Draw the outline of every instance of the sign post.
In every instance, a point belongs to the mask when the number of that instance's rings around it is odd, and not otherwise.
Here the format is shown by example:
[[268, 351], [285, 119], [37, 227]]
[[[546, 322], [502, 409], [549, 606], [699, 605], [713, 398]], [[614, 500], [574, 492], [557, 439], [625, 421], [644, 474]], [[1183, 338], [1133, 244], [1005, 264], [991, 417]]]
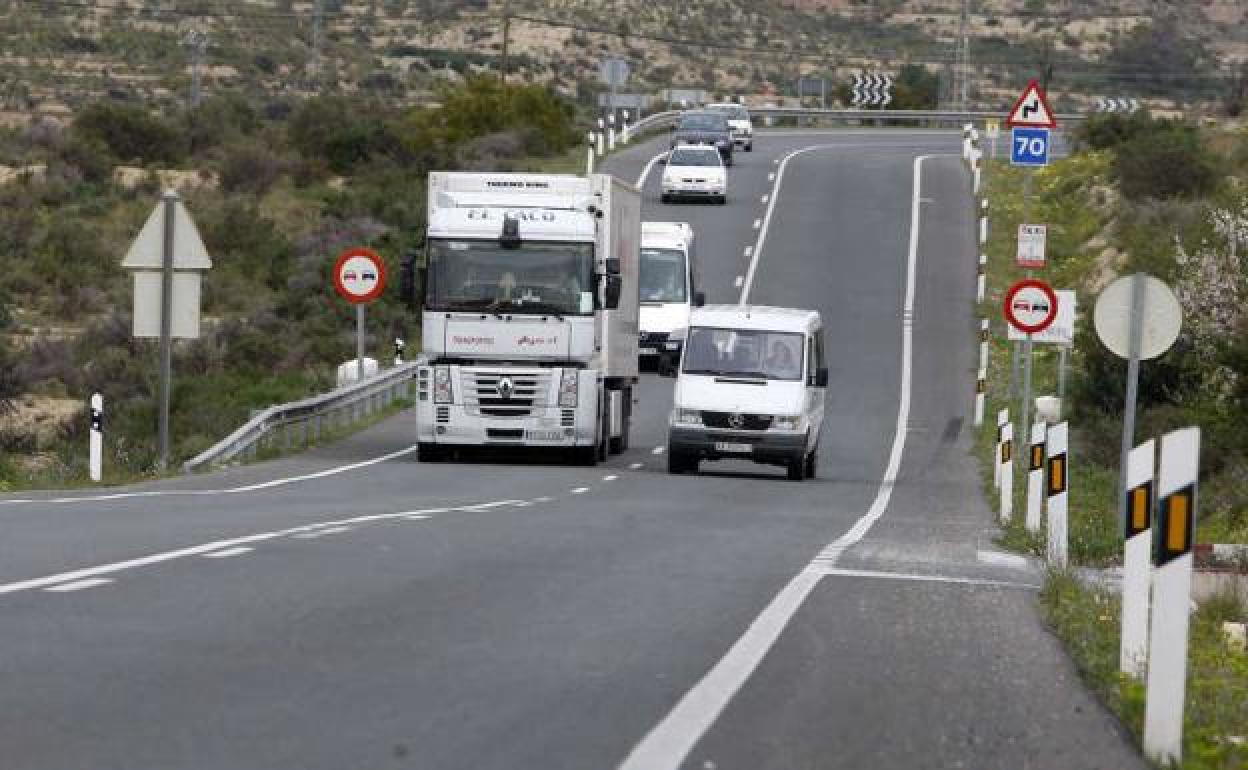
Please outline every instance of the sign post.
[[1120, 653], [1120, 671], [1138, 677], [1143, 675], [1147, 666], [1148, 638], [1148, 624], [1151, 574], [1152, 518], [1155, 499], [1154, 486], [1155, 440], [1150, 439], [1131, 450], [1128, 459], [1124, 559], [1122, 586], [1122, 607]]
[[1177, 764], [1181, 758], [1192, 567], [1192, 545], [1195, 516], [1200, 436], [1199, 427], [1188, 427], [1162, 436], [1158, 481], [1157, 534], [1154, 552], [1153, 605], [1148, 646], [1149, 650], [1143, 744], [1145, 756], [1160, 764]]
[[335, 288], [339, 295], [356, 306], [356, 380], [363, 380], [365, 376], [365, 347], [366, 305], [380, 297], [385, 288], [386, 276], [384, 262], [376, 252], [366, 248], [357, 247], [348, 249], [340, 254], [335, 264], [333, 273]]

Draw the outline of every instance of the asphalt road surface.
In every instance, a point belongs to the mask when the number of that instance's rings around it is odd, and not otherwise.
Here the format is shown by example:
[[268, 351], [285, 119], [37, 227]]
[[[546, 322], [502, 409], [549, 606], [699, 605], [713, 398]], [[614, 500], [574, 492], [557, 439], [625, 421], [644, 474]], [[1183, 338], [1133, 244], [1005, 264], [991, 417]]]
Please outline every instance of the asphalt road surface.
[[823, 313], [832, 370], [816, 480], [788, 483], [780, 470], [729, 462], [705, 465], [699, 476], [668, 476], [662, 454], [673, 380], [644, 376], [630, 451], [595, 469], [503, 461], [421, 465], [414, 459], [412, 417], [404, 414], [342, 442], [282, 461], [120, 490], [0, 496], [0, 767], [21, 769], [446, 768], [800, 769], [805, 768], [1143, 768], [1125, 732], [1082, 687], [1071, 664], [1037, 617], [1037, 570], [993, 551], [991, 522], [968, 451], [973, 355], [974, 222], [958, 132], [840, 130], [759, 134], [754, 153], [738, 153], [726, 205], [663, 205], [658, 202], [658, 141], [631, 147], [606, 163], [610, 171], [635, 182], [646, 167], [644, 218], [693, 223], [708, 300], [806, 306]]

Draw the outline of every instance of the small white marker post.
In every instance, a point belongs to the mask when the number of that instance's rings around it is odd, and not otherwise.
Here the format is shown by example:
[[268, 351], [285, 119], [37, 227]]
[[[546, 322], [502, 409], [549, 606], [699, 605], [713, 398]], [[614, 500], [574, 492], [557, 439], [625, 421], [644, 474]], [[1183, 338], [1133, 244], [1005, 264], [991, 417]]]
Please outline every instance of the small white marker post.
[[1068, 562], [1068, 531], [1067, 514], [1069, 470], [1068, 457], [1068, 422], [1062, 422], [1048, 427], [1045, 441], [1046, 453], [1047, 541], [1047, 555], [1049, 566], [1058, 569], [1066, 569]]
[[981, 427], [983, 420], [985, 407], [986, 389], [986, 369], [980, 368], [977, 375], [974, 404], [973, 423], [974, 427]]
[[620, 135], [620, 143], [627, 144], [630, 140], [630, 130], [629, 123], [630, 115], [628, 110], [624, 110], [622, 113], [622, 121]]
[[981, 245], [986, 244], [988, 236], [988, 201], [984, 199], [981, 203], [981, 216], [979, 224], [979, 241]]
[[985, 318], [980, 320], [979, 369], [984, 370], [988, 369], [989, 359], [990, 327], [989, 320]]
[[395, 348], [395, 354], [394, 365], [398, 366], [404, 363], [403, 355], [405, 351], [406, 343], [402, 338], [396, 338], [394, 342]]
[[1131, 450], [1128, 457], [1123, 578], [1120, 653], [1120, 672], [1142, 678], [1147, 668], [1148, 626], [1151, 573], [1152, 517], [1154, 502], [1155, 441], [1151, 439]]
[[96, 393], [91, 396], [90, 403], [89, 461], [89, 477], [94, 482], [100, 482], [102, 478], [102, 434], [103, 412], [103, 399], [101, 393]]
[[1002, 430], [1002, 438], [1001, 447], [998, 457], [1001, 478], [1000, 485], [999, 513], [1002, 524], [1008, 523], [1012, 516], [1013, 496], [1013, 424], [1007, 423]]
[[1000, 489], [1001, 468], [1000, 457], [1004, 427], [1009, 421], [1009, 410], [1006, 408], [999, 410], [997, 417], [997, 426], [994, 463], [994, 489]]
[[614, 151], [616, 144], [615, 117], [613, 113], [608, 116], [608, 148], [610, 151]]
[[1037, 422], [1031, 426], [1028, 461], [1027, 507], [1025, 517], [1025, 525], [1028, 532], [1036, 533], [1040, 531], [1043, 503], [1045, 446], [1047, 429], [1045, 422]]
[[593, 131], [587, 134], [588, 146], [587, 155], [586, 176], [590, 175], [594, 173], [595, 146], [597, 142], [596, 135]]
[[973, 179], [973, 194], [978, 195], [981, 188], [981, 170], [979, 160], [979, 151], [975, 150], [972, 155]]
[[605, 122], [602, 118], [598, 118], [598, 131], [596, 134], [596, 141], [597, 139], [596, 150], [597, 155], [600, 159], [605, 153]]
[[971, 131], [973, 127], [971, 124], [964, 124], [963, 129], [963, 148], [962, 153], [964, 160], [969, 162], [971, 155]]
[[1162, 436], [1158, 480], [1157, 533], [1154, 551], [1153, 608], [1150, 626], [1143, 747], [1145, 756], [1160, 764], [1178, 763], [1181, 759], [1182, 736], [1189, 625], [1189, 614], [1192, 566], [1192, 544], [1199, 458], [1200, 428], [1188, 427]]
[[986, 294], [986, 272], [987, 258], [985, 254], [980, 254], [978, 263], [976, 285], [976, 302], [983, 302]]

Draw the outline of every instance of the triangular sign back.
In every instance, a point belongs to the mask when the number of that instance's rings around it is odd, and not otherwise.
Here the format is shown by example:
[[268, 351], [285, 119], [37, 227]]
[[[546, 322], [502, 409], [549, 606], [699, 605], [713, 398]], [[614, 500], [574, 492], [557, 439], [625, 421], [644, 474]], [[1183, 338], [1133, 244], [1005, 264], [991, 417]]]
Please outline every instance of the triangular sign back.
[[1056, 129], [1057, 125], [1054, 113], [1047, 101], [1045, 93], [1037, 81], [1033, 79], [1029, 83], [1011, 110], [1006, 121], [1007, 127], [1027, 127]]
[[[161, 269], [163, 260], [165, 215], [166, 204], [162, 201], [156, 205], [122, 261], [122, 268]], [[184, 204], [179, 201], [174, 206], [174, 268], [181, 270], [191, 269], [206, 270], [212, 266], [210, 257], [199, 233]]]

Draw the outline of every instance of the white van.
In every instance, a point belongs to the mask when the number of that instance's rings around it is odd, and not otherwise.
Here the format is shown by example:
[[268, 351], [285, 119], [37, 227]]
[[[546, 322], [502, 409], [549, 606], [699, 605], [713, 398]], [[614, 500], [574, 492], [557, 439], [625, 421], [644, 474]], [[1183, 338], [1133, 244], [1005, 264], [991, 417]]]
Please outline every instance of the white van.
[[687, 328], [692, 308], [705, 304], [704, 294], [698, 290], [693, 228], [686, 222], [641, 222], [640, 294], [640, 356], [643, 363], [654, 361], [660, 372], [666, 372], [679, 363], [681, 348], [680, 337], [671, 333]]
[[713, 305], [692, 311], [675, 389], [667, 449], [669, 473], [696, 472], [702, 460], [741, 459], [786, 467], [788, 478], [796, 481], [815, 476], [817, 444], [824, 415], [824, 399], [828, 380], [820, 316], [816, 311], [763, 306]]

